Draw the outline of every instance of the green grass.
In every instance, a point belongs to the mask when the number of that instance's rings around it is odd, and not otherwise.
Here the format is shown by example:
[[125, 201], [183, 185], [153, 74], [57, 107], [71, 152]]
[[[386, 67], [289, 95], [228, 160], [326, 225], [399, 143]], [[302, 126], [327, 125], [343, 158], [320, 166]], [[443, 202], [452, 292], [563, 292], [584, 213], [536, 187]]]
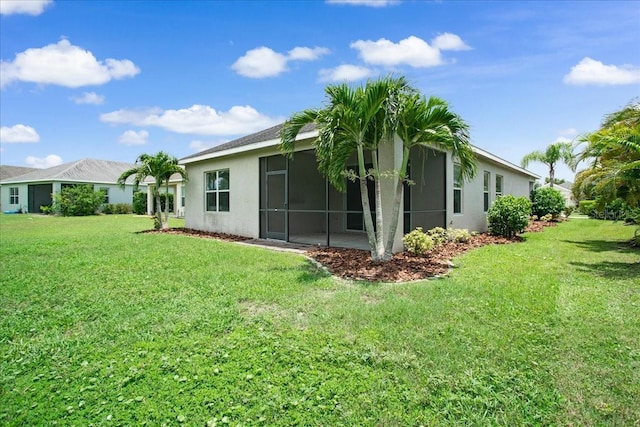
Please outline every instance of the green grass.
[[0, 223], [0, 424], [7, 425], [370, 425], [391, 426], [428, 425], [638, 425], [640, 417], [640, 253], [620, 243], [633, 235], [633, 227], [593, 220], [575, 220], [527, 237], [525, 243], [480, 248], [455, 260], [457, 267], [447, 278], [400, 285], [352, 283], [333, 280], [301, 256], [194, 237], [135, 233], [150, 227], [150, 219], [128, 216], [61, 218], [22, 215], [2, 215]]

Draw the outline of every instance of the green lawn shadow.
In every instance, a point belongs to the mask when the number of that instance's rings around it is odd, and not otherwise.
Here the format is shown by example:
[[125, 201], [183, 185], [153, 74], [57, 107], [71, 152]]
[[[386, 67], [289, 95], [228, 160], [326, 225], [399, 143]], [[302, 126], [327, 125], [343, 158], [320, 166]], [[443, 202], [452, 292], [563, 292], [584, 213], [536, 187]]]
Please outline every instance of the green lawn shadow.
[[574, 241], [572, 240], [560, 240], [564, 243], [568, 243], [589, 251], [601, 253], [602, 252], [608, 252], [612, 251], [622, 253], [629, 253], [638, 252], [640, 255], [640, 249], [632, 247], [628, 241], [593, 240]]
[[640, 260], [633, 262], [614, 262], [606, 261], [595, 263], [570, 262], [570, 264], [582, 271], [592, 273], [595, 275], [606, 278], [619, 279], [636, 279], [640, 280]]

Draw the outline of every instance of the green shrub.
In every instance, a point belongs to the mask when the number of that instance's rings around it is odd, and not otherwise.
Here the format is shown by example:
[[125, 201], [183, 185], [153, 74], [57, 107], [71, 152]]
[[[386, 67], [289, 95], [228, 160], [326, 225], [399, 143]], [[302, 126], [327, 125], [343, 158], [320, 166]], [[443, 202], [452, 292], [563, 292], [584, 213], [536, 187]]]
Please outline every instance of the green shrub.
[[[173, 211], [174, 207], [174, 194], [170, 193], [160, 193], [160, 200], [161, 208], [160, 210], [164, 212], [165, 210], [165, 204], [168, 196], [169, 204], [169, 211]], [[155, 196], [154, 199], [154, 212], [158, 211], [157, 210]]]
[[492, 234], [510, 238], [514, 237], [518, 233], [524, 231], [531, 215], [531, 203], [529, 199], [525, 197], [516, 197], [512, 195], [506, 195], [498, 198], [493, 204], [488, 212], [487, 217], [489, 229]]
[[134, 214], [139, 215], [145, 215], [147, 212], [147, 193], [140, 191], [136, 191], [133, 195], [133, 204], [132, 208]]
[[435, 245], [433, 240], [430, 236], [425, 233], [421, 227], [418, 227], [403, 237], [403, 242], [405, 246], [408, 251], [417, 255], [423, 254], [433, 249]]
[[471, 237], [471, 233], [466, 229], [447, 229], [448, 236], [448, 240], [457, 243], [468, 243]]
[[97, 214], [96, 213], [104, 200], [105, 192], [100, 190], [94, 191], [93, 185], [87, 184], [80, 184], [78, 185], [64, 187], [61, 192], [55, 193], [53, 197], [54, 201], [54, 210], [62, 216], [84, 216]]
[[555, 218], [560, 215], [565, 208], [565, 200], [561, 193], [556, 189], [548, 187], [535, 189], [531, 194], [532, 206], [532, 213], [540, 217], [550, 214]]
[[113, 214], [114, 212], [114, 205], [112, 204], [104, 204], [101, 209], [101, 211], [102, 213], [107, 215], [109, 214]]
[[132, 205], [124, 203], [119, 203], [114, 206], [114, 211], [112, 211], [116, 214], [130, 214], [133, 212], [132, 207]]
[[569, 217], [573, 212], [575, 208], [573, 207], [575, 206], [565, 206], [564, 212], [566, 217]]
[[425, 233], [433, 240], [434, 246], [438, 246], [444, 243], [449, 240], [447, 230], [441, 227], [434, 227]]
[[43, 214], [47, 215], [51, 215], [55, 213], [54, 207], [50, 205], [42, 205], [41, 207], [40, 205], [40, 210]]
[[593, 210], [595, 210], [596, 206], [596, 201], [594, 200], [583, 200], [579, 202], [578, 209], [579, 212], [584, 215], [590, 215]]

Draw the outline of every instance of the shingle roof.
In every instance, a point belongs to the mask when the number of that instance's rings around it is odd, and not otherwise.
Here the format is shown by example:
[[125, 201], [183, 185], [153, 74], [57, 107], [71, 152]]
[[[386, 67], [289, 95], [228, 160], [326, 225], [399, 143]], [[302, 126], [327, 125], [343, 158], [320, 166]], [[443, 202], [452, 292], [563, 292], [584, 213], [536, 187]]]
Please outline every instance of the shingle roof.
[[11, 178], [31, 172], [36, 170], [36, 168], [5, 165], [0, 165], [0, 181]]
[[[56, 181], [86, 182], [109, 183], [115, 183], [120, 175], [125, 171], [135, 166], [134, 164], [113, 161], [90, 159], [84, 159], [72, 162], [45, 169], [35, 169], [28, 173], [2, 180], [3, 183], [12, 182]], [[134, 178], [130, 178], [127, 182], [132, 182]]]
[[[227, 150], [265, 141], [273, 140], [279, 138], [279, 133], [284, 123], [282, 123], [275, 126], [228, 142], [211, 148], [180, 159], [180, 161], [186, 160], [197, 157], [204, 156], [221, 151]], [[315, 124], [311, 123], [304, 126], [300, 131], [300, 133], [309, 132], [315, 130]]]

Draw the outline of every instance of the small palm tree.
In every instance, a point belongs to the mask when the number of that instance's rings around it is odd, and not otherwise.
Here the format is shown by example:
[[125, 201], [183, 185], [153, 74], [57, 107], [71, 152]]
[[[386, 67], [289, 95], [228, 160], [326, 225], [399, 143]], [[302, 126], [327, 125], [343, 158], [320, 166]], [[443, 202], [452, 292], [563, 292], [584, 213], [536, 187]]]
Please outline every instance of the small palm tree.
[[568, 166], [569, 166], [572, 171], [575, 171], [576, 162], [573, 153], [573, 145], [569, 142], [555, 142], [557, 143], [550, 144], [545, 151], [535, 151], [525, 155], [521, 161], [521, 165], [524, 169], [532, 162], [538, 162], [547, 165], [549, 169], [549, 179], [550, 187], [553, 187], [555, 178], [555, 169], [558, 162], [562, 162]]
[[[142, 154], [136, 159], [136, 166], [122, 173], [116, 182], [122, 189], [126, 181], [130, 176], [134, 176], [134, 189], [137, 189], [140, 183], [144, 181], [147, 177], [152, 177], [156, 180], [153, 188], [153, 192], [156, 202], [157, 209], [155, 213], [159, 224], [162, 229], [168, 229], [169, 208], [168, 197], [169, 179], [174, 174], [180, 174], [184, 181], [188, 182], [188, 176], [185, 170], [179, 166], [177, 158], [173, 157], [160, 150], [156, 155]], [[163, 222], [161, 209], [160, 192], [163, 182], [165, 185], [165, 192], [167, 196], [165, 200], [165, 217]]]

